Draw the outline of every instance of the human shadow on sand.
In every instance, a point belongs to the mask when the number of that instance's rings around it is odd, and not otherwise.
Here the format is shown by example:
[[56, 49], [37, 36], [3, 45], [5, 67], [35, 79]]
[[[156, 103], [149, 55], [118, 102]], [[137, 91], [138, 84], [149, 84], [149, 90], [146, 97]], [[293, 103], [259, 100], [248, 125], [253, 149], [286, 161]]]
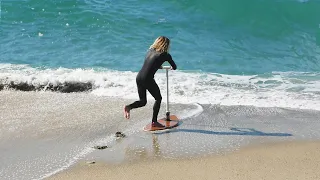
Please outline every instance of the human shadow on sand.
[[208, 134], [217, 135], [234, 135], [253, 136], [274, 136], [281, 137], [288, 136], [292, 136], [292, 134], [286, 133], [268, 133], [256, 130], [252, 128], [230, 128], [231, 131], [213, 131], [209, 130], [193, 129], [186, 129], [180, 128], [170, 131], [162, 132], [165, 133], [183, 132], [194, 133]]

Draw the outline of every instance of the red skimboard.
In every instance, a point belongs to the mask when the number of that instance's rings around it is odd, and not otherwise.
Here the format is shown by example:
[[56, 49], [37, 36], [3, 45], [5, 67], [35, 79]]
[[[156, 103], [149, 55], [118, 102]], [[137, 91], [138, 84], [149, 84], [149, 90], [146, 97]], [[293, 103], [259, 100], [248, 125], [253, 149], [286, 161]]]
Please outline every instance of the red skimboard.
[[169, 129], [176, 127], [179, 125], [179, 119], [174, 115], [170, 115], [170, 121], [167, 121], [166, 118], [159, 119], [158, 122], [166, 127], [162, 128], [156, 127], [152, 127], [152, 123], [147, 124], [143, 129], [145, 131], [155, 131]]

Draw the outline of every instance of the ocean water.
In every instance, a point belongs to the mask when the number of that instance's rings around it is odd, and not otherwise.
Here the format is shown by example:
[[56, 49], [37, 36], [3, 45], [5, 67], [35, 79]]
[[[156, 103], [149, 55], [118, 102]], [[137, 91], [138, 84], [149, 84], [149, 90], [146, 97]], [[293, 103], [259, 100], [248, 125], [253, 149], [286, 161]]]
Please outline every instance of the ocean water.
[[[203, 0], [163, 1], [130, 0], [126, 1], [98, 0], [26, 0], [20, 1], [0, 0], [0, 155], [0, 175], [0, 179], [42, 179], [68, 168], [93, 152], [92, 146], [99, 144], [112, 146], [108, 158], [121, 159], [127, 156], [144, 156], [142, 152], [155, 148], [147, 141], [155, 138], [141, 132], [141, 127], [150, 120], [153, 98], [148, 94], [149, 103], [146, 108], [134, 111], [132, 122], [123, 121], [122, 106], [138, 98], [135, 81], [135, 77], [141, 66], [148, 48], [158, 36], [163, 35], [171, 39], [170, 53], [178, 66], [178, 70], [169, 72], [169, 83], [171, 111], [176, 114], [185, 122], [173, 133], [156, 135], [159, 142], [162, 157], [173, 158], [182, 155], [190, 155], [211, 153], [222, 149], [235, 148], [257, 141], [296, 139], [319, 139], [320, 81], [320, 0]], [[165, 70], [159, 70], [155, 76], [165, 100], [166, 83]], [[117, 143], [113, 136], [115, 131], [122, 131], [131, 136], [121, 143]], [[174, 146], [173, 140], [182, 146]], [[184, 137], [188, 137], [190, 141], [183, 141]], [[164, 114], [164, 106], [159, 114]]]
[[[0, 89], [8, 88], [24, 90], [49, 90], [66, 92], [90, 91], [96, 95], [115, 96], [125, 98], [136, 98], [135, 83], [134, 78], [142, 64], [146, 51], [155, 38], [160, 35], [168, 36], [172, 40], [171, 53], [178, 66], [178, 71], [170, 73], [172, 91], [171, 96], [175, 102], [193, 102], [288, 107], [296, 108], [319, 109], [320, 90], [320, 49], [319, 44], [320, 22], [320, 1], [278, 0], [247, 0], [243, 1], [231, 0], [221, 2], [204, 0], [198, 1], [187, 0], [183, 1], [122, 1], [124, 2], [91, 0], [49, 1], [28, 0], [19, 2], [7, 0], [1, 2], [0, 67]], [[157, 79], [163, 91], [165, 86], [163, 71], [159, 71]]]

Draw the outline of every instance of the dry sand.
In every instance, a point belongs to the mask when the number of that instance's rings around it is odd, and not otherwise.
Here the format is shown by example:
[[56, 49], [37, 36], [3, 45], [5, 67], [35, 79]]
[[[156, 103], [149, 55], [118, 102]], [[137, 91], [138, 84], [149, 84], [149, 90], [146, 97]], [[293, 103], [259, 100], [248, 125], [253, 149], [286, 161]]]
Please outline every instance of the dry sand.
[[170, 160], [166, 159], [134, 162], [121, 164], [120, 165], [108, 164], [98, 159], [95, 164], [88, 164], [82, 161], [72, 168], [48, 178], [54, 180], [61, 179], [66, 180], [75, 179], [79, 180], [83, 179], [106, 180], [104, 179], [113, 180], [139, 180], [150, 179], [154, 180], [173, 179], [188, 179], [192, 180], [205, 179], [216, 180], [214, 179], [229, 180], [316, 180], [320, 179], [320, 142], [285, 142], [283, 143], [265, 144], [248, 147], [232, 153], [224, 155], [214, 155], [206, 157], [201, 157], [189, 159]]

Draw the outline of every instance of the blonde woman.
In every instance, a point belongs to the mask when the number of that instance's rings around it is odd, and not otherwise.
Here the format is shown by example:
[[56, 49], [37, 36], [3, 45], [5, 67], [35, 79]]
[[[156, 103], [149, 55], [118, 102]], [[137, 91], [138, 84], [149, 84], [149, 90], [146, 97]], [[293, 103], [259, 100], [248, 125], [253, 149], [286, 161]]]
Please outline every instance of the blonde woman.
[[162, 97], [158, 86], [154, 79], [154, 75], [157, 71], [157, 70], [162, 68], [162, 64], [167, 60], [171, 66], [171, 69], [176, 70], [177, 67], [171, 56], [168, 51], [169, 51], [170, 41], [167, 37], [159, 36], [150, 47], [145, 58], [144, 63], [141, 69], [137, 75], [136, 79], [137, 89], [138, 87], [139, 100], [132, 103], [124, 107], [124, 114], [125, 118], [130, 119], [130, 110], [136, 108], [142, 107], [146, 105], [147, 101], [147, 97], [146, 93], [147, 89], [154, 98], [155, 98], [155, 102], [153, 108], [152, 127], [165, 127], [157, 122], [157, 118], [159, 111], [161, 103]]

